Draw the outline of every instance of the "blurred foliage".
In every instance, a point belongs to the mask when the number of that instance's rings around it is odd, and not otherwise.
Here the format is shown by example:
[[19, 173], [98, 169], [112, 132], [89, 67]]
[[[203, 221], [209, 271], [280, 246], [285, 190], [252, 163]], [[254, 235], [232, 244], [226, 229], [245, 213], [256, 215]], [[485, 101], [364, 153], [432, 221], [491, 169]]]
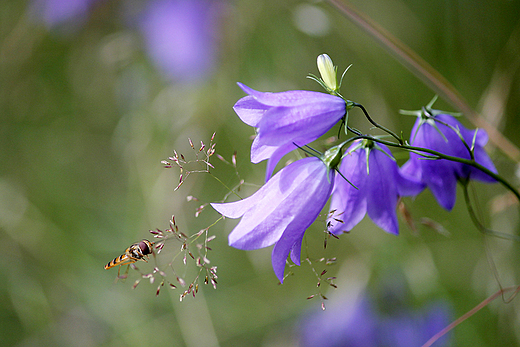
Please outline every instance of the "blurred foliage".
[[[150, 238], [149, 229], [166, 229], [173, 213], [181, 231], [190, 235], [212, 224], [219, 216], [208, 207], [197, 219], [194, 212], [200, 204], [221, 200], [228, 190], [208, 174], [193, 174], [177, 192], [178, 171], [162, 168], [161, 161], [176, 151], [190, 158], [194, 155], [188, 141], [208, 143], [214, 131], [217, 152], [228, 160], [236, 149], [239, 173], [249, 184], [240, 193], [246, 197], [263, 183], [265, 164], [249, 164], [249, 147], [253, 130], [238, 120], [231, 107], [243, 94], [235, 84], [238, 80], [260, 91], [319, 90], [318, 84], [304, 77], [310, 72], [317, 74], [316, 57], [326, 51], [341, 70], [353, 63], [343, 83], [342, 95], [364, 105], [378, 122], [408, 135], [414, 119], [397, 115], [399, 109], [418, 109], [431, 99], [433, 92], [326, 2], [237, 0], [221, 3], [216, 68], [200, 81], [189, 83], [168, 80], [156, 69], [143, 48], [143, 36], [125, 20], [124, 12], [141, 5], [139, 1], [98, 1], [90, 8], [87, 19], [79, 26], [50, 28], [36, 20], [31, 1], [0, 1], [0, 236], [4, 252], [0, 262], [0, 341], [7, 346], [140, 346], [144, 344], [185, 346], [268, 346], [297, 344], [294, 328], [304, 311], [320, 306], [319, 299], [304, 300], [316, 292], [316, 277], [305, 262], [279, 287], [270, 265], [270, 249], [246, 252], [227, 247], [227, 235], [236, 221], [219, 222], [208, 234], [216, 236], [208, 259], [218, 267], [218, 289], [201, 284], [197, 297], [178, 302], [183, 289], [165, 289], [155, 298], [156, 284], [142, 283], [134, 290], [130, 288], [139, 274], [131, 269], [128, 280], [114, 284], [115, 269], [105, 271], [101, 267], [138, 239]], [[330, 239], [324, 251], [323, 217], [307, 232], [302, 255], [311, 259], [338, 257], [337, 265], [327, 267], [330, 276], [337, 276], [338, 289], [320, 288], [330, 299], [325, 304], [334, 306], [334, 294], [352, 286], [369, 287], [395, 268], [404, 274], [416, 305], [442, 298], [451, 304], [457, 318], [498, 290], [493, 263], [503, 286], [520, 285], [518, 264], [520, 244], [482, 236], [470, 221], [459, 190], [459, 199], [452, 213], [440, 209], [428, 191], [406, 203], [416, 221], [427, 216], [449, 232], [449, 237], [417, 222], [416, 232], [401, 222], [401, 235], [397, 238], [378, 229], [367, 219], [339, 240]], [[516, 1], [397, 1], [355, 1], [351, 2], [418, 53], [453, 84], [467, 101], [519, 147], [520, 143], [520, 70], [520, 3]], [[520, 307], [518, 299], [506, 304], [497, 300], [455, 329], [453, 346], [516, 346], [520, 344]], [[518, 202], [511, 202], [505, 190], [496, 185], [475, 184], [474, 191], [483, 219], [496, 230], [518, 234]], [[490, 147], [499, 172], [518, 186], [517, 165]], [[240, 183], [232, 168], [213, 157], [213, 174], [229, 187]], [[351, 125], [365, 131], [370, 129], [358, 113], [350, 115]], [[175, 269], [189, 282], [196, 275], [193, 267]], [[140, 270], [151, 271], [152, 264], [139, 263]], [[157, 263], [166, 264], [166, 255], [159, 254]], [[318, 273], [326, 267], [321, 263], [313, 263]], [[451, 109], [440, 100], [435, 108]], [[186, 201], [187, 195], [196, 196], [200, 201]]]

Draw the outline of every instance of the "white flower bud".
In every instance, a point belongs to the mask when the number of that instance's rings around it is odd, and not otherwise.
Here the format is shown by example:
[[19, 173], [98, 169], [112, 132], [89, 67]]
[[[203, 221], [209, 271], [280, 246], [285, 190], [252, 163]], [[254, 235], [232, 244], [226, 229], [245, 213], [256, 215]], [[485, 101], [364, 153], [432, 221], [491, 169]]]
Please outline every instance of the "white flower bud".
[[336, 68], [335, 68], [331, 59], [327, 54], [320, 54], [317, 59], [317, 65], [323, 81], [328, 88], [332, 91], [336, 91], [337, 89]]

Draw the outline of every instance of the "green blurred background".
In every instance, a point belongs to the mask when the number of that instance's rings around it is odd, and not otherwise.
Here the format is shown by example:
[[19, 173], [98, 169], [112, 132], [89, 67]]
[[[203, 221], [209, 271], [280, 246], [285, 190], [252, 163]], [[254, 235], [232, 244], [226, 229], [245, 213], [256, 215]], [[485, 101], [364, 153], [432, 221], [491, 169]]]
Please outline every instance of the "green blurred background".
[[[269, 1], [243, 0], [219, 2], [213, 39], [216, 47], [212, 68], [190, 81], [166, 77], [147, 54], [145, 38], [129, 18], [151, 2], [99, 0], [86, 9], [84, 20], [50, 25], [39, 18], [32, 1], [0, 1], [0, 236], [3, 250], [0, 261], [0, 344], [7, 346], [289, 346], [297, 344], [297, 323], [303, 313], [320, 307], [319, 299], [305, 300], [316, 291], [316, 278], [308, 264], [290, 268], [294, 273], [280, 287], [271, 267], [270, 249], [247, 252], [227, 247], [227, 236], [236, 221], [220, 222], [209, 231], [216, 236], [208, 259], [218, 267], [218, 288], [201, 285], [198, 296], [179, 301], [183, 288], [164, 289], [155, 297], [157, 284], [141, 283], [134, 291], [131, 286], [140, 274], [130, 271], [128, 280], [114, 284], [116, 269], [105, 271], [102, 267], [137, 239], [150, 238], [148, 229], [166, 229], [173, 213], [182, 232], [192, 234], [214, 222], [219, 216], [208, 207], [197, 219], [194, 212], [200, 204], [222, 199], [227, 190], [208, 174], [192, 174], [178, 192], [178, 169], [164, 169], [160, 162], [175, 151], [194, 158], [187, 139], [207, 143], [214, 131], [217, 153], [229, 160], [236, 149], [240, 177], [257, 186], [263, 183], [265, 164], [249, 164], [249, 148], [254, 130], [239, 121], [231, 107], [244, 93], [235, 85], [238, 80], [259, 91], [321, 90], [316, 83], [304, 77], [309, 73], [317, 74], [316, 57], [326, 51], [341, 71], [353, 63], [343, 82], [342, 95], [364, 105], [379, 123], [408, 135], [415, 119], [398, 115], [398, 109], [420, 109], [435, 93], [328, 3], [316, 1]], [[427, 216], [447, 229], [449, 237], [419, 224], [415, 232], [402, 221], [400, 237], [388, 235], [366, 219], [349, 234], [329, 241], [324, 251], [323, 223], [319, 221], [307, 231], [302, 257], [338, 257], [337, 265], [327, 267], [330, 276], [337, 276], [338, 289], [321, 288], [329, 306], [335, 306], [335, 298], [373, 288], [391, 273], [399, 273], [410, 291], [412, 307], [442, 298], [451, 305], [456, 319], [499, 289], [490, 262], [491, 258], [503, 286], [519, 285], [519, 245], [513, 242], [483, 237], [471, 223], [460, 192], [453, 212], [442, 211], [428, 191], [405, 203], [416, 220]], [[419, 54], [452, 83], [467, 101], [516, 145], [520, 146], [520, 1], [372, 1], [356, 1], [351, 2]], [[455, 329], [452, 346], [515, 346], [520, 342], [520, 307], [518, 299], [506, 304], [498, 299]], [[518, 206], [499, 185], [475, 184], [474, 190], [483, 220], [497, 230], [518, 234]], [[500, 173], [513, 184], [518, 184], [517, 165], [490, 145], [489, 150]], [[213, 174], [230, 187], [239, 182], [231, 168], [213, 157]], [[350, 114], [351, 125], [365, 131], [370, 129], [360, 112]], [[196, 274], [192, 262], [175, 270], [189, 282]], [[441, 99], [435, 108], [457, 111]], [[159, 265], [167, 263], [167, 252], [156, 257]], [[152, 264], [138, 264], [143, 271], [150, 271]], [[244, 197], [256, 190], [254, 186], [242, 191]], [[187, 201], [188, 194], [201, 201]]]

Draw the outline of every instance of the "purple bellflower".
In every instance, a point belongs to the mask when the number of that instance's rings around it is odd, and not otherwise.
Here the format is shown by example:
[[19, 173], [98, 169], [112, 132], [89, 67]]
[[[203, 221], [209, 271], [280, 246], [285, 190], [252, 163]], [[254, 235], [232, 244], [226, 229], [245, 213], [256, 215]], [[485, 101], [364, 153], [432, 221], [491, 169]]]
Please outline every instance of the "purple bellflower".
[[286, 154], [293, 150], [312, 142], [332, 128], [346, 113], [346, 102], [340, 97], [324, 93], [308, 91], [291, 91], [276, 93], [258, 92], [238, 82], [241, 89], [249, 95], [239, 100], [234, 106], [234, 110], [243, 122], [257, 129], [257, 135], [252, 145], [251, 152], [251, 161], [256, 164], [268, 158], [266, 174], [266, 182], [270, 177], [278, 161]]
[[81, 25], [86, 21], [89, 11], [94, 3], [100, 0], [33, 0], [31, 10], [34, 17], [41, 20], [50, 28], [67, 23], [77, 27]]
[[206, 0], [154, 0], [147, 4], [147, 9], [141, 17], [140, 22], [140, 28], [144, 38], [147, 52], [161, 72], [169, 79], [186, 82], [197, 81], [206, 77], [214, 69], [217, 51], [218, 27], [219, 12], [222, 6], [218, 1]]
[[[410, 142], [412, 146], [427, 148], [451, 156], [470, 159], [470, 152], [454, 129], [458, 129], [469, 147], [474, 143], [474, 158], [476, 162], [493, 172], [497, 172], [493, 163], [483, 148], [488, 139], [486, 132], [480, 128], [476, 131], [466, 129], [461, 123], [452, 116], [447, 114], [441, 114], [436, 111], [433, 116], [427, 116], [421, 111], [412, 130]], [[441, 206], [447, 210], [451, 210], [455, 204], [456, 196], [456, 187], [457, 181], [464, 181], [470, 179], [474, 179], [485, 182], [495, 182], [495, 179], [474, 167], [461, 163], [443, 159], [433, 160], [423, 159], [418, 153], [410, 153], [410, 159], [402, 166], [402, 173], [409, 177], [413, 177], [425, 183]]]
[[292, 163], [281, 170], [254, 194], [246, 199], [228, 203], [211, 203], [212, 207], [224, 216], [231, 218], [243, 218], [229, 235], [229, 246], [244, 250], [252, 250], [267, 247], [275, 244], [272, 254], [272, 264], [275, 274], [282, 283], [287, 256], [291, 253], [291, 259], [295, 264], [300, 265], [301, 244], [305, 231], [315, 220], [330, 197], [334, 182], [334, 170], [329, 168], [319, 157], [308, 157]]
[[[162, 75], [171, 80], [185, 82], [197, 82], [206, 78], [214, 69], [217, 61], [220, 16], [224, 9], [224, 2], [213, 0], [151, 0], [142, 2], [144, 6], [135, 6], [137, 2], [111, 1], [122, 6], [121, 12], [126, 14], [126, 23], [133, 23], [137, 21], [138, 28], [142, 34], [146, 51]], [[98, 2], [101, 6], [109, 0], [32, 0], [30, 15], [36, 20], [45, 23], [48, 28], [57, 29], [64, 33], [73, 32], [84, 24]]]
[[[453, 315], [450, 305], [443, 301], [436, 301], [418, 309], [413, 309], [405, 303], [393, 302], [390, 308], [379, 304], [370, 293], [366, 293], [355, 301], [349, 297], [333, 297], [330, 302], [335, 303], [325, 311], [319, 309], [311, 312], [304, 317], [299, 326], [299, 345], [303, 347], [338, 347], [342, 346], [361, 347], [392, 346], [397, 347], [421, 346], [450, 323]], [[435, 346], [450, 346], [451, 335], [447, 334], [436, 342]]]
[[[421, 346], [450, 323], [451, 310], [447, 303], [441, 301], [437, 301], [429, 305], [420, 311], [413, 312], [403, 310], [381, 320], [378, 332], [382, 341], [377, 346], [385, 345], [390, 346]], [[438, 346], [450, 346], [450, 334], [446, 334], [433, 345]]]
[[378, 315], [370, 299], [365, 297], [361, 299], [343, 297], [338, 300], [332, 299], [333, 304], [324, 311], [320, 308], [320, 310], [313, 310], [304, 316], [300, 323], [298, 331], [299, 346], [304, 347], [339, 347], [343, 346], [362, 347], [371, 347], [376, 346], [379, 341], [378, 336]]
[[[421, 182], [401, 175], [397, 165], [388, 148], [384, 145], [368, 140], [352, 144], [342, 159], [339, 169], [343, 176], [337, 174], [331, 200], [328, 224], [329, 232], [336, 234], [349, 231], [362, 220], [367, 213], [374, 223], [387, 232], [397, 235], [399, 227], [396, 212], [397, 203], [400, 196], [406, 196], [415, 195], [421, 192], [424, 186]], [[346, 177], [352, 184], [346, 181]]]

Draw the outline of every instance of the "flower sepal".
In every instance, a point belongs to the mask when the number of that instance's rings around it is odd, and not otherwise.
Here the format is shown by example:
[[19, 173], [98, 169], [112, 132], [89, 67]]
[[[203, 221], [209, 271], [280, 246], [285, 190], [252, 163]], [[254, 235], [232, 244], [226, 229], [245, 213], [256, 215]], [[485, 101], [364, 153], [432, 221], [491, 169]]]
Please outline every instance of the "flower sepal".
[[345, 143], [342, 143], [342, 144], [332, 147], [325, 152], [321, 157], [321, 159], [325, 164], [327, 166], [328, 170], [334, 169], [338, 166], [341, 161], [342, 153], [341, 151]]
[[420, 117], [425, 120], [433, 118], [441, 114], [446, 114], [450, 115], [454, 117], [460, 117], [462, 114], [458, 112], [452, 112], [434, 109], [432, 108], [434, 103], [438, 100], [438, 95], [434, 95], [431, 101], [425, 106], [424, 106], [419, 110], [399, 110], [399, 113], [403, 115], [409, 115], [413, 116]]

